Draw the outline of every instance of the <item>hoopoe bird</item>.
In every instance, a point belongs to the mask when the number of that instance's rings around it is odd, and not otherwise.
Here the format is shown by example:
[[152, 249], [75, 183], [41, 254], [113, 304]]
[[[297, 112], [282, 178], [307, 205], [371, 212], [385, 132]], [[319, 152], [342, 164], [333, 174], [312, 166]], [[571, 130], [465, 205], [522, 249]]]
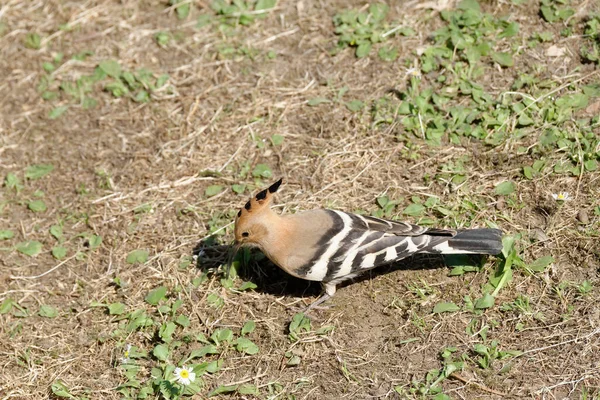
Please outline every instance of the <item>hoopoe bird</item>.
[[502, 251], [502, 232], [498, 229], [435, 229], [411, 224], [327, 209], [311, 210], [289, 215], [279, 215], [270, 208], [273, 196], [283, 182], [281, 178], [269, 187], [259, 192], [240, 209], [235, 220], [235, 251], [241, 246], [251, 246], [259, 248], [273, 263], [291, 275], [302, 279], [321, 282], [325, 293], [309, 306], [309, 310], [335, 295], [337, 285], [353, 278], [368, 270], [403, 259], [418, 253], [437, 254], [481, 254], [496, 255]]

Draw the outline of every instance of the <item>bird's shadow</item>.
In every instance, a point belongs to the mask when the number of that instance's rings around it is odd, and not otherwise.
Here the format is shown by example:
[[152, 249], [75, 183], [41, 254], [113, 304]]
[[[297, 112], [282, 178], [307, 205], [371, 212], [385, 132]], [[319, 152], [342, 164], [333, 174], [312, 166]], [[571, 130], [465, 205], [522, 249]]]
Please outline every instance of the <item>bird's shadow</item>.
[[[314, 297], [322, 294], [322, 288], [319, 282], [308, 281], [291, 276], [279, 268], [274, 264], [257, 249], [241, 248], [235, 255], [232, 245], [220, 243], [216, 237], [212, 236], [196, 244], [193, 250], [193, 255], [197, 257], [196, 266], [204, 272], [225, 277], [228, 263], [232, 263], [233, 274], [237, 274], [242, 280], [254, 283], [257, 287], [254, 291], [277, 296]], [[446, 268], [463, 267], [469, 270], [476, 270], [482, 267], [486, 260], [487, 256], [474, 254], [464, 255], [446, 255], [420, 254], [370, 270], [359, 276], [338, 286], [343, 287], [399, 270], [428, 270]]]

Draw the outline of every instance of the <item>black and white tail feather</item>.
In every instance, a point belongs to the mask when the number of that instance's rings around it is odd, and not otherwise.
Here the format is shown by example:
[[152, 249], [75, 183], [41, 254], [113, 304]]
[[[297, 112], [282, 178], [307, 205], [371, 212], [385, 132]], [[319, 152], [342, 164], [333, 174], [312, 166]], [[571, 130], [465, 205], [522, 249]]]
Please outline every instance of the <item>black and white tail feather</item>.
[[484, 254], [495, 255], [502, 251], [502, 232], [497, 229], [468, 229], [462, 230], [434, 229], [403, 222], [393, 221], [332, 210], [325, 210], [335, 223], [322, 237], [318, 251], [308, 263], [297, 270], [298, 274], [308, 280], [321, 281], [325, 288], [325, 295], [311, 305], [311, 308], [332, 296], [336, 290], [336, 285], [353, 278], [367, 270], [421, 253], [430, 254]]

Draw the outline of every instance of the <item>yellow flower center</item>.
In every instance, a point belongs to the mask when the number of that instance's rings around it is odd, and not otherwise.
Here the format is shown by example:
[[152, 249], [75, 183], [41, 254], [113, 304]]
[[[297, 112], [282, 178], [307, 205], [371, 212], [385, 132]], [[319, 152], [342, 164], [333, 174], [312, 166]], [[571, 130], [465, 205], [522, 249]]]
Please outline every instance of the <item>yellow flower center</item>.
[[180, 374], [181, 378], [185, 379], [189, 378], [189, 371], [184, 369], [182, 370], [181, 370]]
[[124, 357], [127, 358], [129, 358], [129, 351], [125, 351], [124, 353]]

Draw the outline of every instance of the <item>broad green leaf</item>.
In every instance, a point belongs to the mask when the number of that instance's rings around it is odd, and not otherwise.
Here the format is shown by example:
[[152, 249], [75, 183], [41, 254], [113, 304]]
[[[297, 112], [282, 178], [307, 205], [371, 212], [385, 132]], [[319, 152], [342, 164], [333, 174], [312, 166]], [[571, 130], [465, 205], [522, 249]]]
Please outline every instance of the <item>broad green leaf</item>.
[[27, 168], [25, 174], [25, 179], [33, 180], [41, 178], [45, 176], [54, 170], [54, 166], [49, 164], [38, 164], [36, 165], [32, 165]]
[[47, 210], [47, 206], [43, 200], [31, 200], [33, 201], [29, 201], [28, 206], [29, 209], [34, 212], [42, 212]]
[[501, 66], [504, 67], [510, 67], [514, 66], [514, 61], [511, 55], [511, 54], [503, 52], [495, 52], [493, 53], [492, 54], [492, 59]]
[[200, 348], [201, 349], [196, 349], [192, 351], [185, 361], [186, 362], [187, 362], [193, 359], [203, 357], [208, 354], [219, 354], [219, 350], [216, 346], [211, 344], [212, 345], [206, 345]]
[[272, 172], [269, 166], [265, 164], [257, 164], [252, 173], [253, 177], [258, 178], [271, 178], [272, 176]]
[[0, 240], [5, 240], [10, 239], [14, 237], [14, 232], [10, 230], [0, 230]]
[[234, 184], [233, 186], [232, 184], [232, 189], [235, 193], [239, 194], [243, 194], [245, 192], [246, 186], [244, 185]]
[[181, 314], [176, 318], [175, 322], [181, 326], [184, 327], [186, 327], [190, 325], [190, 318], [185, 315]]
[[218, 345], [221, 343], [226, 342], [228, 343], [232, 341], [233, 337], [233, 333], [231, 329], [216, 329], [211, 336], [211, 338], [216, 345]]
[[237, 392], [241, 395], [252, 395], [258, 398], [259, 396], [259, 392], [258, 388], [254, 385], [248, 384], [242, 384], [237, 388]]
[[274, 8], [276, 4], [277, 0], [259, 0], [256, 2], [255, 9], [257, 11], [266, 10]]
[[316, 97], [318, 98], [313, 98], [309, 100], [307, 104], [310, 106], [315, 106], [324, 103], [329, 103], [332, 101], [326, 98]]
[[5, 186], [9, 188], [10, 189], [14, 189], [18, 191], [23, 187], [18, 177], [13, 173], [8, 173], [5, 178]]
[[535, 172], [535, 171], [532, 167], [528, 166], [524, 166], [523, 169], [523, 174], [527, 179], [532, 180], [534, 176]]
[[40, 253], [42, 249], [42, 245], [43, 244], [38, 241], [28, 241], [24, 242], [19, 242], [16, 246], [17, 251], [29, 256], [34, 256]]
[[58, 240], [60, 240], [61, 239], [63, 235], [63, 231], [62, 226], [58, 225], [52, 225], [49, 230], [50, 234], [56, 238]]
[[511, 181], [504, 181], [496, 186], [495, 191], [496, 195], [508, 195], [514, 192], [516, 188], [514, 183]]
[[76, 397], [71, 394], [70, 393], [68, 388], [64, 383], [63, 381], [59, 380], [56, 381], [51, 384], [51, 388], [52, 392], [55, 396], [60, 397], [72, 399], [76, 399]]
[[102, 237], [98, 235], [91, 235], [88, 239], [90, 249], [94, 249], [99, 247], [101, 245], [102, 241]]
[[170, 343], [172, 340], [172, 336], [176, 329], [176, 325], [175, 323], [170, 321], [171, 322], [163, 323], [159, 331], [159, 335], [162, 340], [166, 343]]
[[119, 63], [117, 61], [113, 60], [104, 60], [99, 63], [98, 67], [107, 75], [116, 79], [120, 77], [121, 73], [121, 67]]
[[274, 146], [278, 146], [282, 144], [284, 141], [284, 136], [277, 134], [275, 134], [271, 136], [271, 140]]
[[544, 256], [542, 257], [537, 259], [528, 266], [532, 271], [536, 272], [540, 272], [544, 271], [547, 267], [555, 261], [553, 257], [551, 256]]
[[433, 310], [433, 314], [434, 313], [455, 312], [460, 310], [459, 306], [452, 302], [443, 302], [436, 304]]
[[151, 290], [145, 298], [145, 301], [150, 304], [156, 306], [161, 300], [165, 298], [167, 292], [167, 288], [164, 286], [160, 286], [156, 288], [152, 290]]
[[372, 47], [372, 43], [371, 42], [367, 42], [361, 44], [357, 46], [355, 53], [356, 57], [361, 58], [368, 56]]
[[54, 318], [58, 316], [58, 311], [55, 307], [48, 305], [41, 305], [40, 307], [39, 314], [41, 317], [50, 318]]
[[120, 315], [124, 313], [126, 309], [126, 305], [120, 302], [115, 302], [117, 303], [112, 303], [108, 305], [108, 310], [110, 315]]
[[244, 282], [238, 289], [239, 291], [243, 291], [251, 289], [256, 289], [257, 287], [257, 285], [251, 282]]
[[591, 159], [584, 162], [584, 166], [587, 171], [596, 171], [598, 168], [598, 163], [595, 159]]
[[228, 385], [230, 386], [219, 385], [214, 389], [210, 392], [209, 392], [207, 396], [210, 397], [225, 393], [231, 393], [236, 391], [238, 387], [238, 385]]
[[245, 335], [251, 333], [255, 330], [256, 326], [256, 323], [252, 320], [248, 320], [244, 325], [241, 330], [241, 335]]
[[235, 342], [236, 348], [239, 352], [245, 353], [251, 355], [255, 354], [259, 352], [259, 348], [258, 347], [255, 343], [248, 339], [243, 337], [239, 337]]
[[475, 308], [478, 309], [485, 309], [489, 308], [493, 306], [495, 302], [495, 299], [490, 293], [486, 294], [482, 297], [476, 300], [475, 304]]
[[9, 312], [12, 308], [14, 303], [15, 304], [16, 304], [12, 298], [8, 297], [4, 299], [5, 300], [1, 303], [0, 304], [0, 314], [5, 314]]
[[364, 104], [362, 101], [358, 100], [353, 100], [349, 102], [348, 102], [345, 104], [348, 109], [349, 110], [353, 112], [357, 112], [363, 109], [364, 108]]
[[205, 190], [205, 195], [206, 197], [210, 197], [214, 196], [222, 191], [222, 186], [220, 185], [210, 185], [212, 186], [208, 186]]
[[420, 204], [410, 204], [410, 205], [406, 207], [403, 211], [404, 216], [405, 215], [412, 216], [418, 216], [422, 215], [425, 210], [424, 206]]
[[60, 246], [56, 246], [52, 248], [51, 252], [53, 257], [58, 260], [64, 259], [67, 253], [67, 249], [64, 247]]
[[395, 47], [389, 46], [385, 46], [387, 47], [383, 47], [378, 51], [378, 55], [381, 60], [391, 62], [396, 60], [398, 56], [398, 51]]
[[48, 114], [48, 118], [52, 120], [59, 118], [59, 117], [67, 111], [69, 107], [68, 105], [63, 105], [65, 106], [59, 106], [52, 109]]
[[148, 260], [149, 253], [147, 250], [139, 249], [131, 252], [127, 255], [126, 262], [130, 264], [140, 263], [144, 263]]
[[167, 360], [169, 356], [169, 350], [167, 345], [163, 344], [158, 344], [153, 350], [153, 354], [158, 360], [163, 361], [167, 361]]

